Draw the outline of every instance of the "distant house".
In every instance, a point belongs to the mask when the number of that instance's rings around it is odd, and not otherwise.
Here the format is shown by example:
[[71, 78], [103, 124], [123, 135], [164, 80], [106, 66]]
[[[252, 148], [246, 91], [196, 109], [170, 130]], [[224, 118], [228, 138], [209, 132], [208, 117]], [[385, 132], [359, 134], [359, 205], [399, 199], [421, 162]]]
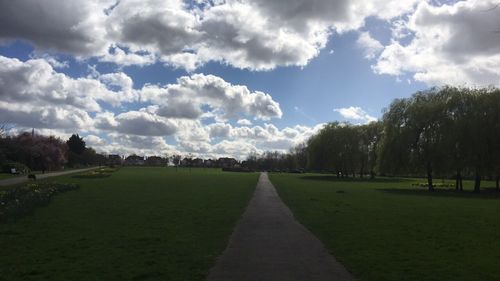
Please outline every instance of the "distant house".
[[106, 162], [106, 164], [111, 166], [112, 165], [121, 165], [122, 163], [122, 157], [119, 155], [108, 155]]
[[207, 159], [206, 161], [205, 159], [203, 165], [206, 167], [213, 167], [215, 165], [215, 161], [214, 161], [211, 159]]
[[166, 166], [168, 161], [167, 160], [167, 159], [157, 156], [149, 156], [151, 157], [147, 157], [147, 158], [145, 161], [145, 165], [150, 166]]
[[191, 166], [196, 167], [203, 167], [203, 163], [204, 163], [203, 159], [199, 158], [196, 158], [192, 160], [191, 165]]
[[192, 163], [192, 159], [190, 158], [184, 157], [186, 158], [183, 158], [180, 162], [180, 166], [186, 167], [190, 167]]
[[135, 166], [143, 166], [145, 163], [144, 157], [133, 154], [133, 155], [128, 156], [124, 161], [124, 165]]
[[222, 157], [217, 160], [217, 166], [221, 168], [230, 168], [235, 167], [238, 165], [239, 167], [239, 162], [235, 159], [234, 158]]

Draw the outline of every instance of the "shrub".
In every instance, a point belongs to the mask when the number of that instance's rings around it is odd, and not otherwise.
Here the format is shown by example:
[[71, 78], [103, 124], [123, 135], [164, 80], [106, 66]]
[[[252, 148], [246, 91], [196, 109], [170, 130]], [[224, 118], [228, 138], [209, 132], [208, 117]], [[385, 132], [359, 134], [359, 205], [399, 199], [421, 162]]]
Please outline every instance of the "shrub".
[[10, 188], [0, 191], [0, 222], [19, 217], [29, 213], [37, 207], [47, 205], [50, 201], [51, 197], [57, 194], [72, 190], [78, 189], [79, 185], [73, 184], [51, 183], [44, 182], [40, 183], [30, 183], [23, 186]]

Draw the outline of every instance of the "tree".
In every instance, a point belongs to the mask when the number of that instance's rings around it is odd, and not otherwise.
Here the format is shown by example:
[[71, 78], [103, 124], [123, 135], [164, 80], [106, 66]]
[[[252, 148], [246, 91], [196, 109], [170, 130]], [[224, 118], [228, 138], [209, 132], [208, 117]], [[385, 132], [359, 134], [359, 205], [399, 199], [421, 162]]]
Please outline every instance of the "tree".
[[48, 137], [39, 135], [35, 135], [25, 132], [11, 139], [11, 147], [13, 154], [7, 156], [12, 160], [26, 164], [31, 170], [53, 170], [60, 169], [66, 162], [67, 145], [58, 138], [51, 136]]
[[425, 92], [419, 92], [407, 99], [399, 99], [392, 103], [389, 109], [384, 115], [384, 133], [380, 165], [383, 170], [399, 173], [406, 172], [420, 173], [422, 170], [426, 174], [429, 191], [433, 191], [433, 176], [436, 171], [442, 172], [443, 156], [445, 153], [445, 143], [444, 130], [446, 127], [446, 113], [443, 101], [442, 96], [436, 94], [435, 89]]
[[180, 164], [182, 157], [183, 156], [179, 155], [175, 154], [177, 155], [172, 155], [172, 163], [175, 165], [176, 169], [177, 171], [177, 169]]
[[68, 145], [69, 151], [70, 151], [79, 155], [82, 154], [85, 150], [86, 145], [82, 138], [77, 134], [73, 134], [68, 140], [66, 143]]
[[378, 155], [378, 149], [380, 141], [382, 134], [382, 123], [378, 121], [361, 126], [360, 129], [360, 135], [361, 139], [360, 146], [361, 144], [360, 150], [362, 153], [362, 166], [361, 171], [364, 172], [364, 167], [366, 164], [366, 171], [368, 171], [372, 180], [375, 176], [375, 171], [377, 163]]

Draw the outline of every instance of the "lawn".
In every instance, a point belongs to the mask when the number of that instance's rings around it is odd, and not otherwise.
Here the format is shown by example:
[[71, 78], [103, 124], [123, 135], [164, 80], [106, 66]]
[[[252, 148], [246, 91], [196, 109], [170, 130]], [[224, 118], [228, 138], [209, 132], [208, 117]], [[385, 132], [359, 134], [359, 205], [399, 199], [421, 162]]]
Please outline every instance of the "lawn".
[[234, 226], [244, 210], [257, 182], [258, 174], [227, 173], [210, 169], [181, 169], [177, 171], [173, 168], [123, 168], [108, 178], [84, 179], [68, 176], [57, 178], [58, 182], [73, 182], [81, 185], [81, 189], [56, 196], [49, 206], [36, 209], [33, 214], [8, 224], [0, 224], [0, 280], [49, 280], [53, 281], [82, 280], [203, 280], [218, 255], [223, 251]]
[[[402, 179], [380, 179], [372, 182], [357, 180], [338, 180], [334, 177], [323, 175], [306, 174], [302, 175], [272, 174], [271, 179], [285, 203], [289, 206], [298, 220], [322, 240], [330, 251], [359, 279], [366, 281], [412, 280], [416, 281], [433, 280], [484, 280], [500, 280], [500, 196], [493, 191], [486, 192], [480, 195], [471, 194], [472, 183], [466, 182], [467, 194], [459, 195], [452, 191], [431, 193], [410, 186], [414, 180]], [[494, 183], [483, 183], [493, 187]]]
[[0, 173], [0, 180], [5, 179], [9, 179], [17, 176], [19, 175], [15, 175], [7, 173]]

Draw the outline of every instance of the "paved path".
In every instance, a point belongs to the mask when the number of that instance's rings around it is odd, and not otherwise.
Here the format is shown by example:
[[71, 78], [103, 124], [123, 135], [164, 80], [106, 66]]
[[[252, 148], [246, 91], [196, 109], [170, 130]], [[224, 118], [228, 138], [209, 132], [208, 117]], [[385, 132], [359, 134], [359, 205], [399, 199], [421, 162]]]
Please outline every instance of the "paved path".
[[236, 227], [225, 250], [209, 273], [207, 281], [292, 281], [296, 280], [311, 281], [343, 281], [354, 280], [350, 273], [340, 264], [334, 258], [317, 238], [303, 226], [295, 220], [290, 210], [281, 200], [266, 173], [262, 173], [254, 194], [245, 212]]
[[[68, 174], [75, 173], [96, 169], [98, 167], [94, 167], [90, 168], [78, 169], [66, 171], [56, 172], [41, 174], [36, 174], [36, 178], [38, 179], [42, 179], [50, 177], [59, 176]], [[27, 175], [23, 175], [25, 176], [21, 176], [7, 179], [0, 180], [0, 186], [8, 186], [22, 183], [28, 181]]]

